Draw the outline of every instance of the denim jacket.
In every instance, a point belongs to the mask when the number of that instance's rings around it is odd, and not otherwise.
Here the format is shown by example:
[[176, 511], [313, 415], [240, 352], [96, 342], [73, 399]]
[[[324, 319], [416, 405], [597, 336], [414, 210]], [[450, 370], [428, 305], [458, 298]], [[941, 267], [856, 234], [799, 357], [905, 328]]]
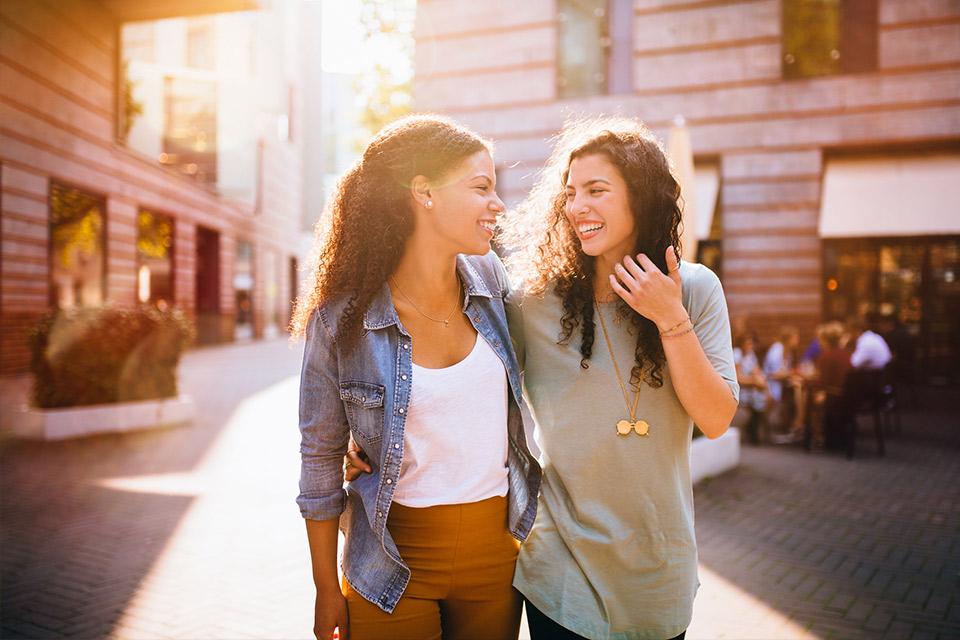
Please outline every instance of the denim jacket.
[[[350, 352], [342, 349], [335, 336], [344, 301], [319, 306], [308, 324], [300, 390], [301, 472], [298, 502], [303, 518], [319, 520], [338, 518], [346, 539], [341, 565], [347, 581], [358, 593], [387, 612], [392, 612], [409, 582], [410, 572], [385, 525], [403, 460], [404, 428], [412, 387], [412, 340], [398, 318], [386, 283], [364, 315], [362, 336]], [[508, 279], [497, 256], [492, 252], [484, 256], [457, 256], [457, 269], [464, 288], [463, 312], [503, 362], [511, 390], [508, 414], [509, 533], [521, 541], [527, 537], [534, 520], [541, 477], [540, 466], [528, 450], [521, 414], [522, 397], [520, 371], [508, 330], [504, 302], [508, 292]], [[367, 454], [374, 471], [344, 485], [342, 462], [351, 433]]]

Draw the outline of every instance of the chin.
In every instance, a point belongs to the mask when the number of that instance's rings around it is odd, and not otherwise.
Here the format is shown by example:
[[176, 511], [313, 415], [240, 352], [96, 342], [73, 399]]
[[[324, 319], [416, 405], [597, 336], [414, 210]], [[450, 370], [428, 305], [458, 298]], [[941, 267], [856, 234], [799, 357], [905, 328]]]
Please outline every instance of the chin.
[[597, 244], [585, 243], [581, 242], [581, 251], [585, 254], [592, 257], [596, 257], [602, 255], [604, 252], [604, 247]]

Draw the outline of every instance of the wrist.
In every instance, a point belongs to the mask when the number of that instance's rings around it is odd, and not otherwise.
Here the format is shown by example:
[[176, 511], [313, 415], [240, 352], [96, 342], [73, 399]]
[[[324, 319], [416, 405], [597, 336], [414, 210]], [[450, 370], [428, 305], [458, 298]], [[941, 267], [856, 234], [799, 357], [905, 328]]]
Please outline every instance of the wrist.
[[317, 595], [321, 598], [325, 598], [333, 596], [342, 596], [341, 586], [340, 585], [339, 580], [336, 576], [333, 578], [315, 579], [314, 582]]
[[689, 316], [682, 307], [679, 310], [664, 316], [655, 321], [661, 335], [685, 328], [688, 323], [691, 322]]

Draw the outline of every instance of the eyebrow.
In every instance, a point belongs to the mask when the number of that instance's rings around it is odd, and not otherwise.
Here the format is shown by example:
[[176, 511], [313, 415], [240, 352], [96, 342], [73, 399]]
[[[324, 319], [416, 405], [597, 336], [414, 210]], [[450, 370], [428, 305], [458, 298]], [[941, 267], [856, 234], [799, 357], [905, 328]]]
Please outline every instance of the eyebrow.
[[480, 173], [482, 174], [477, 174], [471, 177], [470, 179], [471, 181], [479, 179], [483, 179], [491, 183], [493, 182], [491, 178], [486, 174], [484, 173]]
[[[583, 187], [588, 187], [594, 184], [599, 183], [603, 183], [609, 186], [612, 186], [612, 183], [605, 179], [601, 178], [594, 178], [584, 183]], [[573, 185], [568, 183], [566, 186], [566, 189], [575, 188]]]

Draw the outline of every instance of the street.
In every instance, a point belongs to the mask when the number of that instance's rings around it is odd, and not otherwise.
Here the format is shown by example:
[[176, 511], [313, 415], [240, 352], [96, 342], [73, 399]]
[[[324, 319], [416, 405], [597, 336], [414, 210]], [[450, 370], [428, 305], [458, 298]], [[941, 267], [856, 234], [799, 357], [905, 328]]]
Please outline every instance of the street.
[[[199, 417], [192, 426], [163, 431], [95, 437], [61, 443], [3, 442], [0, 472], [2, 535], [2, 638], [310, 638], [313, 594], [304, 528], [296, 506], [298, 469], [297, 392], [301, 347], [279, 340], [200, 349], [187, 353], [181, 365], [181, 389], [196, 399]], [[937, 406], [905, 412], [903, 433], [888, 437], [886, 458], [877, 457], [871, 438], [864, 435], [853, 462], [836, 453], [808, 453], [790, 446], [744, 447], [740, 469], [702, 482], [695, 489], [702, 582], [688, 638], [944, 638], [960, 636], [960, 498], [960, 434], [956, 433], [955, 396]]]

